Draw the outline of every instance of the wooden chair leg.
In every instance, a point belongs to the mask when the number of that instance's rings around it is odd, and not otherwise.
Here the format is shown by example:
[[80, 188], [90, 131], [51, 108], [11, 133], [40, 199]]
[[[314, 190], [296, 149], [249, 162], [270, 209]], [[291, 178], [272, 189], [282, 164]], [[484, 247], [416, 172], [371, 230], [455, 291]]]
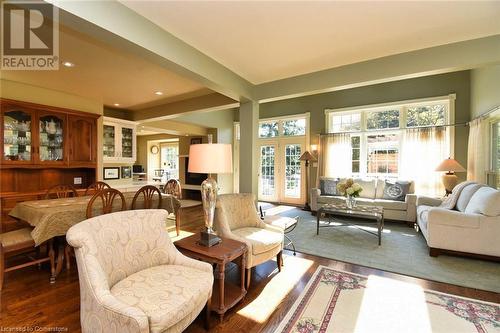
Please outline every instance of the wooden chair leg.
[[245, 286], [247, 290], [249, 289], [251, 280], [251, 268], [246, 268], [245, 271], [246, 275]]
[[50, 282], [53, 283], [55, 282], [55, 273], [56, 269], [55, 264], [55, 256], [54, 243], [53, 239], [50, 239], [47, 245], [48, 249], [48, 256], [50, 260], [50, 269], [51, 273]]
[[3, 286], [4, 274], [5, 266], [4, 259], [5, 261], [4, 254], [4, 253], [2, 245], [0, 243], [0, 291], [2, 290]]
[[70, 270], [71, 266], [70, 253], [71, 255], [71, 246], [68, 244], [66, 244], [65, 248], [64, 252], [65, 250], [66, 267], [67, 270]]
[[176, 233], [178, 237], [180, 234], [180, 210], [179, 208], [175, 215], [175, 221]]
[[281, 268], [283, 265], [282, 251], [280, 251], [277, 255], [277, 264], [279, 272], [281, 272]]

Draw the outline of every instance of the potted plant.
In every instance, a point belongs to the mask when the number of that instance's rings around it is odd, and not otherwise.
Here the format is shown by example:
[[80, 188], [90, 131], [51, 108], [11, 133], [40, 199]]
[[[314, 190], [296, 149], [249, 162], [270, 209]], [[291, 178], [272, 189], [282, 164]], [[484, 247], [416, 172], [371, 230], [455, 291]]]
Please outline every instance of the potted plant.
[[351, 178], [342, 181], [337, 184], [337, 189], [340, 194], [346, 197], [346, 206], [350, 209], [354, 208], [356, 206], [356, 202], [355, 198], [360, 196], [360, 192], [361, 193], [363, 189], [360, 184], [353, 182], [355, 181]]

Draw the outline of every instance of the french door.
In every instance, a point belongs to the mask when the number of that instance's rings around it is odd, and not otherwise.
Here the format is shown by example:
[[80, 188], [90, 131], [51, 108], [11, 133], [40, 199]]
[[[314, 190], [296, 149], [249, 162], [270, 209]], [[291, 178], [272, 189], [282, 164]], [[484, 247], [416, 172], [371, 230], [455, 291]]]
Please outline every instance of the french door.
[[264, 201], [297, 204], [303, 204], [305, 201], [305, 185], [304, 187], [305, 175], [304, 168], [299, 158], [304, 151], [305, 141], [295, 138], [282, 138], [271, 140], [261, 140], [259, 148], [259, 158], [260, 162], [259, 173], [259, 200]]

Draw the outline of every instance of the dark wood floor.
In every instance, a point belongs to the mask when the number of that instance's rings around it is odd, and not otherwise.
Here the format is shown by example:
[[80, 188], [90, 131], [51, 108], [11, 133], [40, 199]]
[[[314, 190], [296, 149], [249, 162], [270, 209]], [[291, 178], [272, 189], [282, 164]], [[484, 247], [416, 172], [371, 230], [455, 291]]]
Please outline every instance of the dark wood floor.
[[[424, 288], [482, 300], [500, 303], [500, 294], [424, 280], [318, 257], [298, 253], [295, 257], [289, 252], [285, 252], [283, 271], [278, 274], [275, 261], [271, 261], [259, 266], [253, 271], [251, 286], [245, 300], [227, 314], [223, 322], [219, 324], [217, 316], [213, 315], [211, 332], [271, 332], [279, 323], [302, 291], [317, 267], [321, 265], [361, 274], [383, 276], [419, 285]], [[79, 288], [76, 266], [71, 270], [62, 272], [55, 284], [49, 284], [49, 273], [46, 266], [39, 270], [35, 267], [28, 268], [7, 274], [0, 300], [0, 329], [19, 327], [39, 327], [62, 328], [67, 332], [80, 332], [79, 313]], [[184, 216], [182, 228], [184, 232], [194, 232], [200, 227], [199, 212], [187, 212]], [[205, 332], [202, 319], [198, 318], [185, 332]], [[238, 281], [238, 271], [235, 266], [230, 266], [226, 273], [230, 280]]]

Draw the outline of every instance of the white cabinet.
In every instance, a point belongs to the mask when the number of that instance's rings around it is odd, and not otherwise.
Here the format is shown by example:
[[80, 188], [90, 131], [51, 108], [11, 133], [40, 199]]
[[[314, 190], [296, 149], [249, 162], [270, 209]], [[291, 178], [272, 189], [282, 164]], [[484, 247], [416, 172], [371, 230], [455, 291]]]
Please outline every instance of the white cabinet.
[[106, 117], [104, 117], [103, 128], [103, 163], [135, 163], [136, 159], [136, 152], [137, 148], [136, 143], [136, 127], [137, 123], [130, 121]]

